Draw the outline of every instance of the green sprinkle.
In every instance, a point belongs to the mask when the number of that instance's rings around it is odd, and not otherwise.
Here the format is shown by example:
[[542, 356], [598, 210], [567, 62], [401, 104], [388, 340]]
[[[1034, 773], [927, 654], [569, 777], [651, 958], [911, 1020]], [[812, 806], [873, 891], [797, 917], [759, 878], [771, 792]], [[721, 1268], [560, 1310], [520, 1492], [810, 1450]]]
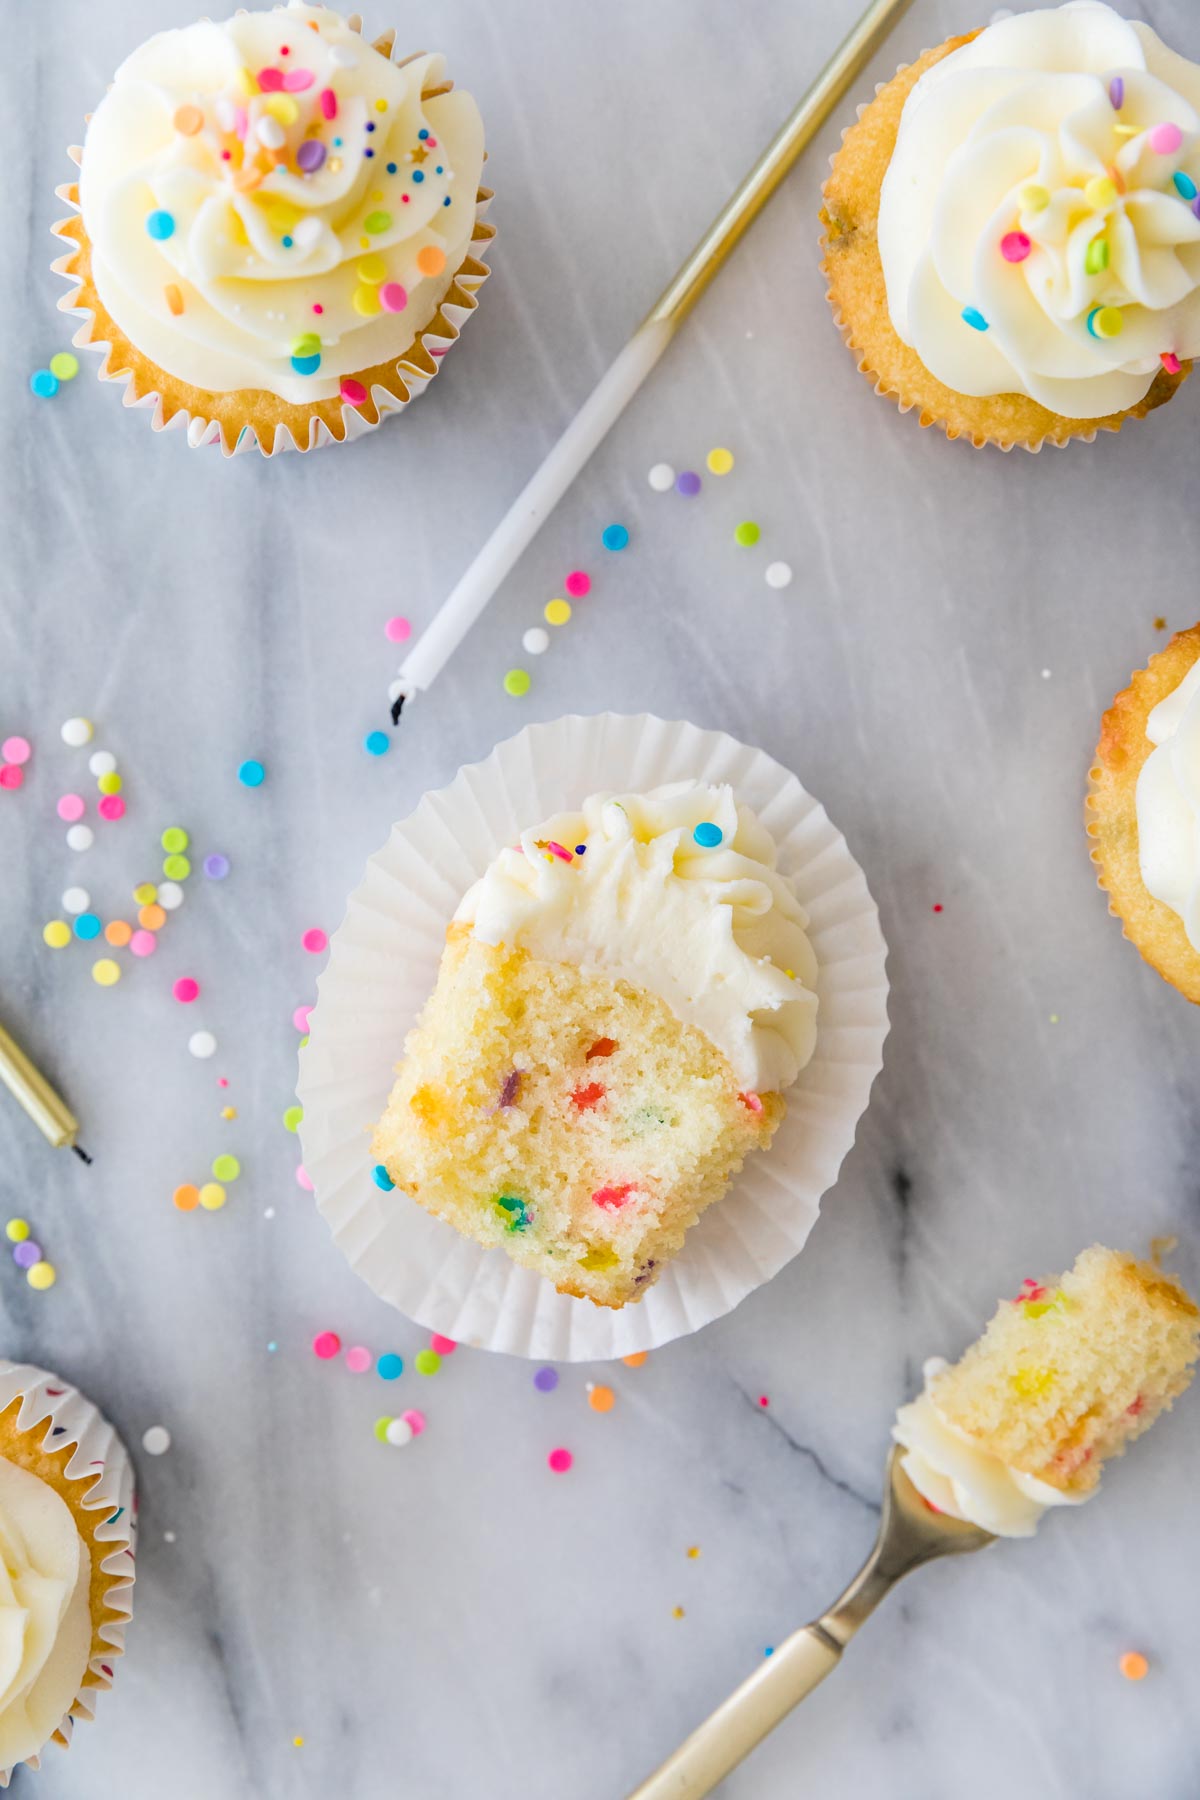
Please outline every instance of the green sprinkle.
[[190, 841], [187, 831], [178, 827], [169, 827], [162, 833], [160, 841], [162, 849], [169, 854], [177, 854], [186, 851]]
[[736, 543], [742, 547], [752, 547], [759, 541], [761, 533], [759, 525], [753, 521], [744, 521], [736, 527], [734, 535]]
[[283, 1115], [283, 1123], [288, 1132], [296, 1132], [303, 1118], [303, 1108], [298, 1105], [293, 1105], [286, 1109]]
[[423, 1375], [431, 1376], [437, 1373], [441, 1366], [441, 1358], [439, 1354], [431, 1349], [425, 1349], [418, 1352], [414, 1358], [414, 1366], [417, 1372]]
[[165, 858], [162, 866], [164, 876], [168, 879], [174, 881], [185, 881], [191, 873], [191, 864], [189, 859], [181, 854], [172, 854]]
[[524, 696], [529, 690], [531, 685], [531, 678], [528, 672], [519, 668], [515, 668], [508, 671], [504, 678], [503, 684], [505, 692], [514, 697]]
[[237, 1179], [241, 1173], [240, 1162], [231, 1154], [226, 1153], [217, 1156], [212, 1165], [212, 1175], [219, 1183], [231, 1182]]
[[1110, 256], [1109, 245], [1105, 236], [1098, 236], [1089, 242], [1085, 256], [1085, 269], [1088, 274], [1099, 274], [1108, 267]]
[[393, 1420], [387, 1416], [381, 1416], [375, 1422], [373, 1429], [376, 1440], [381, 1443], [387, 1443], [386, 1432]]
[[392, 215], [386, 211], [380, 210], [369, 213], [364, 222], [364, 228], [370, 235], [376, 235], [386, 232], [391, 228], [393, 221]]
[[49, 367], [52, 374], [60, 381], [68, 381], [74, 378], [78, 372], [79, 366], [78, 360], [71, 352], [57, 352], [50, 360]]

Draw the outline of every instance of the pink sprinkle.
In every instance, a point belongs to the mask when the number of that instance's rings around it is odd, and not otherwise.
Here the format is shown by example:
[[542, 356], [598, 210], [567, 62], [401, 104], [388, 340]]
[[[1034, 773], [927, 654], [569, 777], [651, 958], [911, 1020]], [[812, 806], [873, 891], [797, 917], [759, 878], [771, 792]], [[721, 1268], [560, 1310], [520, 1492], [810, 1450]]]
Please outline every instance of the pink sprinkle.
[[1164, 122], [1154, 127], [1148, 134], [1148, 145], [1156, 154], [1171, 155], [1181, 147], [1183, 135], [1180, 127], [1173, 122]]
[[156, 935], [148, 930], [139, 929], [132, 934], [129, 945], [129, 949], [134, 956], [143, 958], [152, 955], [157, 947]]
[[401, 200], [403, 204], [409, 204], [410, 196], [406, 193], [401, 195]]
[[310, 928], [303, 933], [302, 940], [303, 949], [312, 954], [320, 954], [328, 947], [328, 935], [319, 928]]
[[305, 91], [314, 84], [315, 77], [311, 70], [296, 68], [291, 68], [283, 74], [282, 83], [284, 91], [291, 93]]
[[24, 778], [24, 770], [19, 766], [9, 763], [0, 765], [0, 789], [15, 791], [22, 785]]
[[105, 795], [99, 800], [97, 808], [99, 815], [103, 820], [111, 822], [117, 821], [123, 817], [126, 809], [124, 800], [118, 795]]
[[1181, 363], [1177, 354], [1170, 351], [1162, 352], [1160, 359], [1165, 370], [1173, 375], [1181, 371]]
[[303, 1164], [297, 1166], [296, 1173], [296, 1180], [298, 1185], [303, 1189], [308, 1192], [314, 1191], [312, 1180]]
[[19, 736], [9, 736], [0, 747], [0, 756], [6, 764], [21, 765], [29, 760], [31, 753], [31, 745], [26, 738]]
[[322, 315], [324, 312], [324, 306], [320, 303], [313, 303], [312, 310], [315, 315]]
[[325, 1360], [331, 1359], [337, 1355], [341, 1348], [341, 1341], [338, 1335], [332, 1331], [323, 1331], [315, 1336], [312, 1345], [314, 1354], [319, 1358]]
[[575, 570], [568, 574], [564, 584], [566, 593], [573, 598], [580, 598], [585, 596], [590, 592], [591, 584], [590, 578], [586, 572], [579, 570]]
[[182, 1004], [191, 1004], [199, 997], [200, 991], [199, 983], [193, 978], [183, 977], [175, 981], [173, 988], [173, 993], [176, 1000]]
[[234, 126], [236, 137], [244, 141], [246, 137], [249, 123], [247, 109], [243, 106], [237, 104], [234, 108]]
[[292, 1022], [296, 1030], [304, 1034], [309, 1030], [309, 1019], [312, 1009], [312, 1005], [300, 1005], [293, 1011]]
[[68, 823], [75, 822], [82, 818], [86, 809], [85, 803], [82, 797], [76, 794], [69, 793], [62, 796], [57, 803], [56, 810], [59, 818]]
[[572, 1452], [564, 1448], [555, 1448], [548, 1456], [548, 1466], [554, 1473], [565, 1473], [571, 1469], [573, 1462]]
[[283, 72], [277, 68], [271, 67], [265, 67], [257, 72], [257, 81], [261, 92], [276, 92], [281, 90], [283, 85]]
[[592, 1202], [605, 1210], [615, 1211], [620, 1209], [635, 1190], [634, 1184], [630, 1183], [617, 1186], [605, 1186], [592, 1193]]
[[436, 149], [438, 146], [438, 140], [431, 135], [427, 138], [426, 142], [429, 149]]
[[422, 1412], [416, 1409], [410, 1409], [399, 1415], [409, 1425], [413, 1432], [414, 1436], [419, 1436], [426, 1427], [426, 1417]]
[[1031, 253], [1032, 241], [1025, 233], [1018, 231], [1010, 231], [1001, 240], [1000, 247], [1002, 255], [1009, 263], [1018, 264], [1024, 261]]
[[441, 1356], [452, 1354], [457, 1349], [457, 1341], [440, 1334], [435, 1333], [431, 1337], [431, 1347], [434, 1352]]
[[764, 1394], [759, 1396], [758, 1404], [763, 1408], [769, 1407], [769, 1397]]
[[367, 390], [364, 385], [356, 380], [344, 377], [341, 381], [340, 388], [340, 396], [342, 400], [351, 405], [358, 406], [366, 402], [368, 397]]
[[385, 636], [390, 642], [399, 643], [406, 642], [411, 635], [411, 625], [408, 619], [402, 616], [393, 616], [386, 621], [384, 629]]
[[762, 1114], [763, 1106], [760, 1096], [753, 1092], [742, 1093], [739, 1097], [751, 1113]]
[[371, 1351], [363, 1346], [355, 1346], [346, 1351], [345, 1358], [346, 1367], [353, 1373], [363, 1373], [372, 1366], [373, 1360]]
[[405, 289], [399, 282], [387, 282], [378, 289], [381, 306], [385, 310], [392, 313], [402, 312], [407, 307], [408, 297]]
[[337, 116], [338, 108], [337, 96], [333, 89], [327, 87], [320, 92], [319, 103], [322, 114], [328, 120], [332, 120]]
[[550, 852], [560, 860], [569, 863], [573, 861], [573, 854], [563, 846], [555, 841], [549, 841], [547, 847]]

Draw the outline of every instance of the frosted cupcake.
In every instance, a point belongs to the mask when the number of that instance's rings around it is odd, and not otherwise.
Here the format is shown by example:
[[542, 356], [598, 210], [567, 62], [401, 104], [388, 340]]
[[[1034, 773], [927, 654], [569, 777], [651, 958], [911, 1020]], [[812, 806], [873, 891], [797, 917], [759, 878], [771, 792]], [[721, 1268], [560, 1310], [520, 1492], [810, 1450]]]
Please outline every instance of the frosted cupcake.
[[36, 1766], [48, 1742], [68, 1745], [75, 1721], [92, 1717], [97, 1693], [110, 1686], [131, 1608], [135, 1524], [132, 1467], [110, 1424], [73, 1388], [56, 1376], [30, 1366], [0, 1361], [0, 1780], [5, 1785], [16, 1764]]
[[1098, 0], [1075, 0], [1067, 6], [1015, 15], [927, 52], [882, 88], [845, 135], [824, 191], [824, 269], [838, 326], [877, 391], [954, 437], [1032, 450], [1114, 429], [1170, 400], [1200, 347], [1200, 67], [1167, 49], [1148, 25], [1123, 19]]
[[190, 441], [272, 450], [340, 441], [403, 407], [427, 385], [471, 310], [487, 270], [479, 258], [493, 232], [482, 220], [483, 127], [474, 100], [447, 81], [442, 57], [425, 54], [391, 62], [392, 33], [370, 46], [336, 12], [292, 0], [287, 6], [160, 33], [126, 59], [88, 123], [77, 186], [59, 190], [78, 213], [55, 229], [74, 248], [54, 266], [75, 284], [61, 306], [89, 317], [76, 341], [108, 348], [102, 374], [126, 382], [126, 403], [153, 406], [155, 426], [187, 422]]
[[1088, 802], [1088, 830], [1101, 883], [1129, 938], [1153, 967], [1188, 999], [1200, 1004], [1200, 627], [1181, 632], [1137, 674], [1104, 717]]
[[893, 1435], [906, 1450], [902, 1466], [920, 1493], [936, 1508], [1001, 1536], [1030, 1536], [1048, 1507], [1079, 1504], [1097, 1492], [1102, 1466], [1142, 1435], [1189, 1385], [1200, 1348], [1200, 1312], [1176, 1279], [1127, 1255], [1093, 1245], [1061, 1279], [1027, 1280], [1015, 1300], [1003, 1301], [984, 1334], [953, 1367], [936, 1358], [926, 1365], [924, 1392], [899, 1412]]
[[787, 879], [777, 870], [774, 840], [728, 787], [686, 782], [635, 795], [593, 797], [577, 812], [552, 818], [501, 853], [465, 897], [450, 928], [434, 993], [412, 1033], [373, 1146], [382, 1177], [465, 1235], [546, 1276], [560, 1292], [619, 1308], [651, 1287], [701, 1212], [720, 1198], [750, 1151], [766, 1148], [785, 1111], [784, 1093], [813, 1054], [816, 1030], [816, 966], [804, 914]]

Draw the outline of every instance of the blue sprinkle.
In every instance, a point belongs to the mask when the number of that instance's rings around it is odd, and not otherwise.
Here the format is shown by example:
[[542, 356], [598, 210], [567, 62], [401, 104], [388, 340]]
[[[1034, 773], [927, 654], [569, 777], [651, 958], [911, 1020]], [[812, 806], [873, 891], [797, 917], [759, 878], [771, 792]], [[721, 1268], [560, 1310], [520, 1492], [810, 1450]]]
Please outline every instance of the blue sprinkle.
[[265, 778], [265, 768], [261, 762], [252, 759], [241, 762], [237, 771], [237, 777], [243, 786], [255, 788], [261, 786]]
[[376, 1365], [376, 1372], [383, 1379], [389, 1381], [397, 1379], [403, 1372], [404, 1365], [401, 1357], [394, 1353], [384, 1353], [378, 1359]]
[[444, 198], [442, 203], [444, 207], [448, 207], [452, 204], [450, 196]]
[[1176, 189], [1185, 200], [1191, 201], [1197, 197], [1198, 190], [1196, 182], [1183, 171], [1177, 171], [1173, 178]]
[[965, 323], [973, 329], [980, 332], [986, 332], [989, 328], [988, 321], [978, 309], [968, 306], [963, 309], [961, 316]]
[[276, 1341], [271, 1341], [266, 1345], [268, 1353], [273, 1354], [277, 1352], [278, 1346]]
[[1098, 305], [1092, 307], [1087, 316], [1086, 323], [1086, 327], [1089, 334], [1095, 339], [1097, 335], [1094, 326], [1094, 321], [1097, 314], [1101, 309]]
[[340, 148], [343, 144], [343, 140], [340, 136], [336, 136], [332, 141], [334, 147]]
[[167, 211], [159, 209], [151, 212], [146, 218], [146, 230], [151, 237], [157, 241], [164, 241], [170, 238], [175, 230], [175, 218]]
[[315, 374], [321, 366], [321, 357], [319, 352], [311, 355], [301, 356], [292, 356], [291, 365], [295, 372], [303, 376], [309, 376]]
[[435, 171], [436, 174], [440, 175], [444, 173], [444, 169], [442, 165], [437, 165]]
[[94, 914], [85, 912], [77, 916], [74, 922], [74, 932], [77, 938], [84, 941], [90, 941], [96, 939], [100, 934], [102, 927], [100, 919]]
[[425, 178], [424, 171], [419, 168], [413, 171], [412, 179], [415, 184], [423, 183]]
[[49, 369], [40, 369], [33, 374], [30, 379], [30, 388], [35, 395], [42, 398], [51, 398], [59, 391], [59, 381]]
[[395, 1185], [390, 1176], [385, 1165], [375, 1165], [372, 1172], [373, 1180], [379, 1189], [386, 1192], [394, 1189]]
[[373, 133], [377, 127], [373, 121], [367, 121], [365, 128], [368, 133]]
[[602, 543], [605, 548], [611, 551], [620, 551], [627, 547], [629, 540], [629, 531], [623, 524], [613, 523], [603, 529], [602, 536]]
[[694, 841], [702, 848], [715, 848], [723, 841], [723, 832], [714, 822], [706, 821], [696, 825], [693, 833]]
[[771, 1657], [774, 1653], [774, 1646], [767, 1646], [764, 1650], [764, 1657]]
[[428, 139], [429, 135], [428, 129], [421, 129], [418, 133], [419, 140], [424, 141]]
[[393, 175], [397, 174], [397, 164], [390, 162], [386, 165], [388, 174]]
[[282, 246], [285, 248], [289, 248], [293, 247], [294, 239], [289, 235], [284, 235], [281, 240]]
[[579, 844], [575, 846], [575, 854], [582, 857], [586, 854], [587, 848], [587, 844]]
[[380, 730], [373, 730], [364, 738], [364, 748], [368, 754], [374, 757], [382, 756], [390, 749], [390, 739], [387, 734]]
[[374, 157], [374, 150], [368, 147], [364, 152], [364, 157], [369, 159]]

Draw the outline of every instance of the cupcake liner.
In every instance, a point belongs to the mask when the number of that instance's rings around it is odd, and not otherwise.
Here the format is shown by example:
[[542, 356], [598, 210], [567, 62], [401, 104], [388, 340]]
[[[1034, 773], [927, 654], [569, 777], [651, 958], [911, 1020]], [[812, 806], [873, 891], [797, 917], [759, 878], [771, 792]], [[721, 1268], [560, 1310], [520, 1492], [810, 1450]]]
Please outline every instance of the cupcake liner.
[[[93, 1623], [92, 1651], [80, 1689], [52, 1740], [67, 1748], [76, 1721], [93, 1718], [97, 1694], [113, 1685], [115, 1660], [123, 1653], [126, 1627], [131, 1614], [137, 1522], [134, 1474], [128, 1455], [113, 1427], [83, 1395], [59, 1377], [33, 1366], [0, 1361], [0, 1424], [19, 1399], [15, 1422], [17, 1432], [32, 1435], [30, 1462], [21, 1464], [53, 1486], [66, 1499], [81, 1535], [88, 1540], [92, 1559], [91, 1600]], [[0, 1788], [8, 1786], [13, 1770], [0, 1770]], [[30, 1768], [40, 1767], [39, 1754], [25, 1760]]]
[[[945, 387], [918, 362], [927, 389], [931, 386], [955, 404], [942, 411], [926, 399], [891, 380], [873, 366], [871, 351], [855, 339], [857, 320], [848, 316], [835, 293], [836, 273], [830, 257], [829, 221], [823, 206], [822, 218], [827, 228], [820, 237], [821, 273], [827, 282], [826, 295], [836, 327], [860, 370], [880, 397], [891, 400], [902, 414], [917, 410], [921, 427], [938, 426], [951, 441], [962, 439], [978, 449], [988, 446], [1007, 452], [1017, 447], [1036, 454], [1044, 445], [1064, 449], [1070, 442], [1094, 442], [1100, 432], [1119, 432], [1131, 419], [1141, 419], [1168, 402], [1187, 378], [1193, 365], [1185, 361], [1175, 375], [1159, 369], [1142, 401], [1122, 412], [1097, 419], [1076, 421], [1052, 413], [1026, 397], [1017, 394], [977, 398], [959, 395]], [[1022, 410], [1032, 408], [1048, 422], [1043, 429], [1001, 438], [990, 431], [974, 428], [966, 415], [1006, 400], [1018, 400]], [[875, 84], [876, 101], [896, 82], [911, 76], [908, 88], [931, 66], [978, 35], [977, 31], [946, 40], [942, 45], [924, 51], [913, 63], [901, 64], [890, 81]], [[822, 189], [823, 200], [829, 202], [841, 150], [829, 157], [831, 175]], [[866, 103], [856, 109], [856, 123], [842, 132], [843, 148], [872, 103]], [[886, 317], [886, 296], [881, 265], [877, 272], [878, 299]], [[872, 307], [873, 322], [878, 329], [878, 306]], [[878, 250], [873, 238], [870, 248], [878, 264]]]
[[[258, 389], [211, 393], [177, 381], [144, 356], [112, 320], [98, 294], [91, 274], [91, 246], [83, 226], [77, 182], [56, 187], [56, 196], [71, 207], [73, 215], [53, 225], [52, 233], [71, 247], [50, 266], [73, 286], [58, 302], [59, 310], [83, 317], [72, 343], [103, 356], [98, 378], [122, 384], [124, 406], [149, 412], [152, 430], [184, 430], [191, 448], [219, 444], [225, 458], [256, 449], [265, 457], [293, 449], [302, 452], [358, 438], [377, 428], [386, 416], [401, 412], [426, 389], [478, 304], [478, 291], [491, 272], [484, 261], [496, 232], [485, 216], [494, 194], [482, 185], [477, 191], [471, 246], [432, 319], [401, 354], [385, 363], [345, 375], [366, 387], [368, 399], [356, 406], [335, 398], [296, 406]], [[375, 39], [372, 48], [391, 59], [396, 33], [391, 29]], [[451, 90], [451, 81], [423, 91], [425, 101]], [[68, 153], [77, 166], [82, 162], [82, 147], [71, 146]], [[361, 16], [352, 14], [346, 23], [361, 33]], [[395, 59], [400, 68], [416, 58], [412, 55]]]
[[[300, 1061], [303, 1155], [320, 1210], [350, 1264], [376, 1293], [427, 1328], [471, 1345], [536, 1358], [598, 1361], [656, 1347], [719, 1318], [782, 1268], [802, 1247], [853, 1140], [881, 1061], [887, 1026], [886, 948], [864, 875], [822, 808], [791, 773], [763, 753], [722, 733], [656, 719], [605, 714], [531, 726], [425, 799], [370, 860], [334, 938]], [[769, 1151], [752, 1155], [724, 1199], [705, 1210], [669, 1267], [641, 1301], [615, 1312], [564, 1295], [504, 1254], [467, 1240], [398, 1191], [384, 1195], [373, 1183], [369, 1136], [385, 1106], [406, 1035], [433, 988], [448, 925], [464, 892], [519, 831], [600, 791], [642, 791], [683, 778], [729, 783], [775, 836], [780, 861], [810, 916], [810, 937], [820, 965], [818, 1037], [814, 1057], [787, 1094], [788, 1112]]]

